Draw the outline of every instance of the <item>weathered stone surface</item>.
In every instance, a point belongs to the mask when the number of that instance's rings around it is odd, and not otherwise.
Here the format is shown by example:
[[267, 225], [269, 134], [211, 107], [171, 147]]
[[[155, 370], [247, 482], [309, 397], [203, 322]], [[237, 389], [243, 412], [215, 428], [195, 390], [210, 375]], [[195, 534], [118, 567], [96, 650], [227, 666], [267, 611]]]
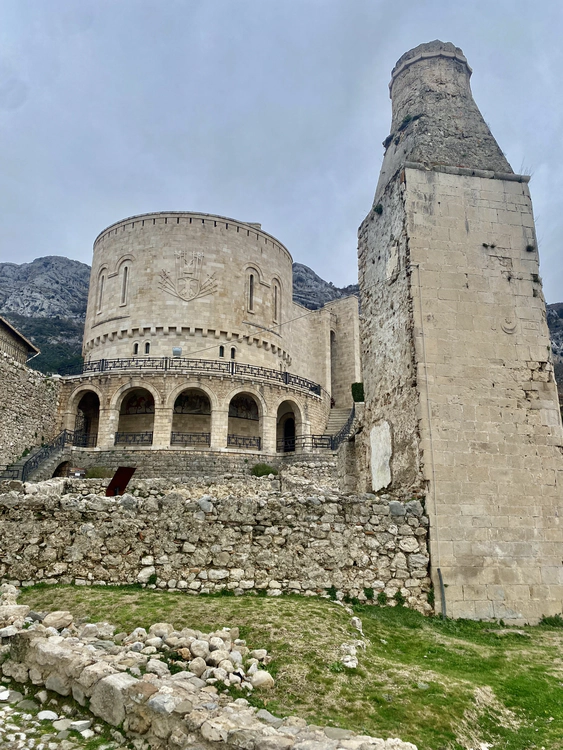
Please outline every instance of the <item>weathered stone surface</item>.
[[105, 677], [99, 681], [94, 689], [90, 703], [90, 709], [94, 714], [113, 726], [119, 726], [125, 718], [124, 697], [126, 690], [138, 682], [135, 678], [125, 673], [120, 673]]
[[73, 621], [73, 617], [71, 613], [67, 611], [55, 611], [48, 614], [43, 620], [42, 624], [46, 627], [53, 627], [58, 630], [69, 626]]

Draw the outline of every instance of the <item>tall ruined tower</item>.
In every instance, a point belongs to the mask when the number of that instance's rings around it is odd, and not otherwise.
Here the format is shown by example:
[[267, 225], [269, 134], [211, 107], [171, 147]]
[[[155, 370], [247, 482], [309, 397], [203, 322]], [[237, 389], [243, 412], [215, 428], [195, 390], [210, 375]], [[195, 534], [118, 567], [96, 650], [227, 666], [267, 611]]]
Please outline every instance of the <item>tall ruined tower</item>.
[[366, 398], [365, 425], [368, 487], [377, 492], [426, 488], [427, 511], [430, 518], [430, 555], [438, 611], [441, 604], [438, 569], [442, 572], [447, 616], [535, 622], [542, 615], [563, 611], [563, 432], [551, 359], [528, 177], [514, 174], [472, 99], [469, 81], [472, 72], [460, 48], [438, 41], [418, 46], [401, 57], [393, 71], [390, 90], [393, 106], [392, 124], [373, 207], [359, 230], [360, 287], [363, 312], [363, 364]]

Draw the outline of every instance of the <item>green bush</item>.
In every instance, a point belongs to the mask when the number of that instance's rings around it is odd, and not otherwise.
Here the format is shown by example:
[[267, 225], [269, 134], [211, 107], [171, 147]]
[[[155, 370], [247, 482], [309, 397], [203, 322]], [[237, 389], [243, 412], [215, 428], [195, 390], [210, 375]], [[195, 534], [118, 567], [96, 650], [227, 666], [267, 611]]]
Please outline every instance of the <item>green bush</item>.
[[258, 477], [266, 476], [271, 474], [276, 475], [278, 474], [278, 470], [265, 463], [258, 463], [252, 467], [251, 472], [252, 475]]
[[563, 617], [559, 614], [551, 616], [542, 616], [541, 621], [540, 619], [539, 625], [552, 627], [563, 628]]
[[326, 589], [326, 591], [330, 599], [334, 601], [337, 597], [337, 590], [336, 588], [333, 584], [332, 586]]
[[367, 587], [363, 589], [364, 594], [367, 600], [373, 600], [375, 597], [375, 593], [373, 588], [369, 588]]
[[381, 606], [385, 606], [387, 603], [388, 598], [386, 592], [382, 591], [378, 593], [377, 598], [377, 603]]
[[404, 596], [399, 589], [394, 595], [393, 597], [397, 603], [398, 606], [403, 606], [406, 602], [406, 600]]
[[354, 402], [364, 402], [364, 386], [362, 381], [358, 383], [352, 383], [351, 389], [352, 391], [352, 395]]

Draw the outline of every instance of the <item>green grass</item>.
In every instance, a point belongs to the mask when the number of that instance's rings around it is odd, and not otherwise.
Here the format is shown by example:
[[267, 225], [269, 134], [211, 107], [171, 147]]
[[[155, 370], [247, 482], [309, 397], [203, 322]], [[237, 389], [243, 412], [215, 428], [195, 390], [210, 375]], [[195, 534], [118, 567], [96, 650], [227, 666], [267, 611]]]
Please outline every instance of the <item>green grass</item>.
[[479, 742], [490, 742], [495, 750], [563, 749], [563, 629], [546, 625], [524, 629], [530, 638], [511, 634], [499, 638], [497, 624], [427, 618], [402, 607], [354, 606], [355, 612], [361, 619], [368, 643], [365, 652], [359, 651], [359, 666], [355, 671], [340, 666], [340, 644], [359, 638], [345, 610], [324, 599], [287, 596], [277, 598], [250, 596], [239, 597], [193, 596], [123, 587], [40, 587], [26, 589], [20, 599], [38, 610], [69, 609], [76, 617], [110, 621], [123, 631], [165, 620], [179, 628], [188, 626], [207, 631], [236, 624], [251, 648], [267, 648], [273, 659], [268, 668], [275, 677], [276, 687], [252, 699], [277, 715], [297, 714], [318, 725], [334, 725], [385, 738], [393, 736], [418, 744], [419, 750], [465, 750], [479, 747]]

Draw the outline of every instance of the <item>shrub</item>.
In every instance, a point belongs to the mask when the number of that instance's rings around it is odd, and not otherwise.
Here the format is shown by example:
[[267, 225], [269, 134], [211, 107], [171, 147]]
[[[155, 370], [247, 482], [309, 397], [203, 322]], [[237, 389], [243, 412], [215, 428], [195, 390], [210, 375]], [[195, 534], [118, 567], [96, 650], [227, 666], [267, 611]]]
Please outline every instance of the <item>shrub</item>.
[[383, 211], [383, 207], [381, 203], [378, 203], [374, 208], [374, 212], [379, 215], [381, 215]]
[[156, 573], [152, 574], [151, 574], [148, 579], [147, 582], [148, 585], [156, 585], [157, 581], [157, 577]]
[[373, 600], [375, 597], [375, 593], [373, 588], [369, 588], [367, 587], [363, 589], [364, 594], [367, 600]]
[[266, 476], [271, 474], [276, 475], [278, 474], [278, 470], [265, 463], [258, 463], [253, 466], [251, 470], [251, 475], [258, 477]]
[[334, 601], [337, 597], [337, 590], [336, 588], [333, 584], [332, 586], [326, 589], [326, 591], [330, 599]]
[[427, 596], [427, 600], [429, 604], [433, 607], [434, 607], [435, 603], [435, 593], [433, 588], [432, 588], [428, 591]]
[[362, 381], [357, 383], [352, 383], [351, 389], [354, 402], [364, 402], [364, 386]]
[[393, 597], [395, 601], [396, 601], [398, 606], [402, 606], [405, 604], [406, 600], [404, 596], [399, 589], [394, 595]]
[[540, 619], [539, 625], [552, 627], [563, 628], [563, 618], [561, 614], [557, 614], [552, 616], [542, 616], [541, 621]]
[[378, 593], [377, 598], [377, 603], [381, 606], [385, 606], [387, 603], [388, 598], [386, 592], [382, 591]]

